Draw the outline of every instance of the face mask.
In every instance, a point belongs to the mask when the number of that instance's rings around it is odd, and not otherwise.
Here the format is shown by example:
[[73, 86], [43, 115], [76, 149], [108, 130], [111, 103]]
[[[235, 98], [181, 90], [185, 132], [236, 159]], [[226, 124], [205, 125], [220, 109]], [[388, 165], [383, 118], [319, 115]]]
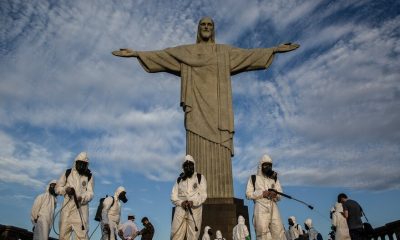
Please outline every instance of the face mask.
[[263, 163], [262, 166], [262, 171], [264, 175], [268, 177], [272, 176], [273, 172], [272, 168], [272, 164], [270, 163]]
[[187, 177], [191, 178], [193, 176], [194, 172], [194, 163], [189, 161], [185, 161], [187, 162], [184, 162], [183, 167], [184, 174], [187, 179]]
[[308, 225], [304, 224], [306, 225], [304, 225], [306, 230], [308, 231], [309, 229]]
[[80, 160], [76, 161], [75, 166], [75, 167], [77, 171], [80, 175], [85, 175], [88, 169], [88, 163], [83, 161], [78, 161]]
[[55, 188], [56, 184], [52, 183], [51, 185], [50, 183], [49, 189], [48, 189], [50, 194], [56, 197], [57, 195], [56, 191], [55, 193]]
[[212, 236], [213, 234], [212, 230], [210, 228], [208, 231], [209, 236]]
[[294, 226], [294, 222], [290, 219], [289, 218], [288, 222], [290, 226]]
[[124, 203], [125, 203], [129, 200], [126, 198], [126, 191], [125, 193], [124, 191], [120, 193], [118, 197], [118, 199], [122, 201]]

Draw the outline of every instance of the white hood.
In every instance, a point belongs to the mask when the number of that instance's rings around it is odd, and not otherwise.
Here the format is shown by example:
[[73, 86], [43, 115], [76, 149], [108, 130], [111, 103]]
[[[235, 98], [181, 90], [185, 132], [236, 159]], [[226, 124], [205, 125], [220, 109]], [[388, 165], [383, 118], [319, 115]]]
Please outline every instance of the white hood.
[[291, 219], [296, 226], [296, 218], [294, 216], [290, 216], [289, 219]]
[[312, 219], [308, 218], [309, 219], [306, 219], [304, 224], [308, 226], [308, 228], [312, 228]]
[[89, 165], [89, 160], [87, 152], [82, 152], [78, 154], [75, 158], [73, 166], [73, 169], [76, 169], [76, 162], [79, 161], [87, 162]]
[[80, 161], [89, 162], [89, 160], [87, 152], [82, 152], [80, 153], [76, 156], [75, 161]]
[[190, 155], [186, 155], [183, 160], [182, 163], [182, 171], [183, 169], [183, 164], [187, 161], [193, 162], [194, 166], [194, 170], [196, 171], [196, 164], [194, 158]]
[[238, 224], [243, 224], [244, 226], [245, 222], [245, 218], [244, 217], [240, 215], [238, 218]]
[[47, 185], [45, 191], [47, 193], [49, 193], [49, 189], [50, 185], [54, 183], [55, 185], [57, 182], [57, 180], [51, 180]]
[[343, 205], [340, 203], [336, 203], [334, 209], [335, 207], [335, 211], [339, 213], [342, 213], [343, 211]]
[[118, 197], [120, 193], [125, 191], [126, 192], [125, 188], [123, 186], [119, 186], [116, 190], [114, 194], [114, 197], [118, 199]]
[[220, 230], [217, 230], [216, 233], [216, 238], [218, 239], [222, 239], [222, 237], [223, 239], [222, 234]]
[[259, 163], [257, 171], [257, 175], [262, 175], [262, 164], [265, 163], [271, 163], [272, 165], [272, 159], [269, 155], [265, 154], [266, 155], [263, 155], [261, 159], [260, 158]]

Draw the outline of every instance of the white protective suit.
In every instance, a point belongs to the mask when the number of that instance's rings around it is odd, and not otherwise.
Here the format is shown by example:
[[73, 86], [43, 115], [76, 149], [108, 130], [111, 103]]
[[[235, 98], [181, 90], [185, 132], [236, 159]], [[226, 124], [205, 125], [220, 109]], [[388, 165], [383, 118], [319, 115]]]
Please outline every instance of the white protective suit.
[[249, 236], [249, 232], [247, 227], [245, 224], [245, 220], [243, 216], [239, 216], [238, 219], [238, 223], [233, 229], [233, 240], [244, 240]]
[[[203, 174], [201, 178], [200, 184], [198, 181], [197, 172], [195, 171], [191, 178], [189, 178], [180, 181], [176, 181], [173, 187], [171, 195], [171, 200], [175, 207], [175, 211], [172, 223], [171, 232], [171, 239], [176, 240], [183, 240], [186, 234], [186, 239], [199, 239], [200, 231], [195, 232], [195, 225], [192, 216], [180, 205], [185, 201], [193, 201], [192, 213], [196, 223], [197, 227], [200, 228], [202, 221], [202, 205], [207, 198], [207, 182]], [[190, 161], [195, 164], [193, 157], [189, 155], [186, 155], [183, 163], [186, 161]]]
[[31, 220], [34, 227], [33, 236], [33, 240], [44, 240], [48, 239], [54, 218], [54, 212], [56, 207], [57, 201], [56, 197], [49, 193], [49, 187], [51, 183], [56, 183], [56, 180], [53, 180], [47, 185], [45, 193], [43, 193], [37, 196], [32, 207], [31, 214]]
[[263, 175], [262, 170], [262, 164], [266, 162], [272, 163], [272, 159], [268, 155], [264, 155], [260, 160], [258, 167], [255, 184], [254, 187], [250, 176], [247, 185], [246, 191], [246, 195], [247, 199], [253, 200], [254, 204], [254, 213], [253, 222], [256, 233], [256, 240], [286, 240], [285, 234], [278, 207], [276, 201], [280, 201], [280, 195], [277, 195], [276, 199], [271, 199], [263, 198], [263, 191], [267, 190], [271, 188], [279, 192], [282, 192], [282, 189], [279, 180], [275, 180], [267, 177]]
[[308, 236], [308, 239], [311, 240], [317, 240], [318, 232], [313, 226], [312, 223], [312, 219], [308, 218], [309, 219], [306, 219], [304, 224], [308, 227], [308, 233], [307, 231]]
[[335, 240], [351, 240], [348, 227], [346, 218], [343, 215], [343, 207], [341, 203], [336, 203], [335, 206], [335, 210], [332, 216], [332, 225], [336, 227], [335, 234]]
[[204, 234], [203, 232], [202, 240], [211, 240], [210, 236], [208, 232], [211, 228], [212, 227], [206, 226], [204, 229]]
[[288, 218], [292, 220], [294, 224], [293, 226], [289, 226], [289, 233], [290, 239], [288, 240], [294, 240], [298, 238], [299, 238], [299, 236], [304, 234], [303, 230], [302, 229], [301, 225], [296, 223], [296, 218], [293, 216], [291, 216]]
[[224, 239], [220, 230], [217, 230], [216, 232], [216, 236], [215, 240], [226, 240], [225, 237]]
[[138, 229], [136, 225], [133, 220], [129, 220], [118, 227], [120, 228], [117, 230], [121, 230], [123, 233], [124, 240], [130, 240], [134, 239], [137, 235], [138, 231]]
[[[121, 202], [120, 202], [118, 197], [120, 193], [125, 191], [126, 192], [125, 188], [121, 186], [119, 186], [116, 190], [114, 194], [114, 196], [110, 196], [104, 199], [103, 203], [102, 214], [101, 213], [102, 218], [101, 223], [102, 235], [102, 239], [105, 240], [116, 240], [116, 237], [118, 233], [118, 226], [120, 222], [121, 210]], [[110, 233], [109, 234], [106, 230], [105, 232], [104, 226], [105, 224], [109, 224], [110, 229]]]
[[[64, 196], [63, 208], [60, 215], [60, 231], [59, 240], [69, 240], [73, 230], [76, 236], [75, 239], [82, 240], [88, 239], [89, 223], [89, 203], [92, 199], [94, 194], [93, 190], [94, 188], [94, 178], [92, 175], [89, 181], [89, 176], [81, 175], [76, 171], [75, 165], [77, 160], [88, 162], [89, 160], [86, 152], [81, 152], [76, 158], [70, 174], [67, 179], [64, 171], [57, 182], [56, 193]], [[69, 197], [66, 193], [66, 187], [73, 187], [78, 198], [81, 197], [80, 208], [77, 209], [73, 196]], [[84, 230], [81, 229], [83, 223]]]

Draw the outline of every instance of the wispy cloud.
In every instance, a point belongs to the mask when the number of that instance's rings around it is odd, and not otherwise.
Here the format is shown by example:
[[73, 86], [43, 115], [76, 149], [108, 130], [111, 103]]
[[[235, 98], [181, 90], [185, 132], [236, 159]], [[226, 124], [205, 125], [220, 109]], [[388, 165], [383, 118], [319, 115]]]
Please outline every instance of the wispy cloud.
[[[287, 71], [281, 72], [268, 82], [263, 79], [241, 79], [235, 85], [240, 100], [251, 107], [237, 109], [238, 129], [245, 130], [245, 134], [253, 137], [251, 141], [238, 140], [241, 147], [234, 168], [234, 175], [243, 181], [247, 179], [249, 174], [255, 171], [255, 160], [259, 159], [264, 151], [274, 155], [282, 174], [283, 181], [292, 185], [308, 185], [341, 186], [357, 188], [384, 189], [398, 188], [398, 178], [395, 169], [400, 168], [399, 153], [400, 130], [398, 123], [400, 119], [400, 99], [398, 81], [400, 74], [397, 66], [400, 61], [398, 38], [394, 32], [398, 33], [399, 21], [398, 17], [383, 22], [381, 26], [375, 27], [368, 24], [362, 25], [349, 23], [341, 26], [333, 25], [321, 31], [321, 34], [307, 36], [299, 42], [307, 42], [304, 52], [325, 44], [322, 51], [315, 51], [311, 57]], [[277, 68], [287, 68], [291, 63], [287, 61], [279, 61]], [[330, 41], [326, 41], [328, 31], [331, 32]], [[242, 155], [250, 153], [251, 157]], [[302, 47], [297, 54], [301, 55]]]
[[[243, 182], [254, 171], [258, 160], [265, 151], [271, 153], [282, 175], [282, 181], [288, 184], [323, 185], [337, 185], [358, 188], [398, 188], [398, 180], [393, 169], [399, 168], [399, 102], [399, 17], [384, 19], [377, 26], [366, 22], [360, 23], [356, 18], [345, 21], [326, 21], [345, 9], [361, 7], [359, 1], [338, 1], [327, 5], [322, 1], [303, 2], [278, 1], [217, 1], [193, 2], [127, 1], [116, 4], [105, 1], [95, 4], [87, 1], [61, 2], [40, 1], [30, 4], [18, 1], [1, 2], [1, 14], [0, 45], [0, 120], [1, 181], [40, 187], [44, 187], [43, 175], [53, 178], [69, 166], [76, 149], [87, 149], [99, 167], [95, 172], [105, 178], [103, 184], [121, 180], [123, 171], [131, 170], [155, 181], [173, 180], [178, 170], [178, 164], [185, 151], [183, 115], [179, 106], [179, 78], [165, 74], [146, 74], [135, 59], [122, 59], [113, 57], [110, 52], [123, 46], [141, 50], [157, 49], [195, 42], [197, 20], [206, 15], [214, 17], [217, 25], [217, 41], [221, 43], [234, 43], [257, 47], [284, 40], [299, 41], [301, 48], [294, 52], [278, 56], [268, 72], [248, 73], [234, 77], [234, 97], [236, 132], [235, 141], [234, 176]], [[366, 167], [353, 171], [361, 163], [381, 169], [373, 174]], [[392, 167], [382, 168], [381, 163]], [[345, 181], [351, 176], [353, 181]]]

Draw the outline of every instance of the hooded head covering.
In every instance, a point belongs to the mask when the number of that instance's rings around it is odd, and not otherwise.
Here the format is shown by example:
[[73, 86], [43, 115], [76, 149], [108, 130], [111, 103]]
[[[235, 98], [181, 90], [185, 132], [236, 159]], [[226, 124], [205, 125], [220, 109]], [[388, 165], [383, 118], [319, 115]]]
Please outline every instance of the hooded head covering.
[[245, 222], [245, 218], [243, 216], [239, 215], [238, 220], [238, 224], [243, 224], [244, 226]]
[[312, 228], [312, 219], [309, 218], [305, 220], [304, 224], [308, 226], [308, 228]]
[[78, 154], [75, 159], [75, 163], [77, 161], [79, 161], [89, 162], [89, 160], [87, 152], [82, 152]]
[[293, 216], [291, 216], [288, 218], [292, 220], [295, 225], [296, 223], [296, 218]]
[[266, 154], [265, 153], [259, 161], [259, 163], [257, 171], [257, 175], [262, 175], [262, 164], [265, 163], [271, 163], [272, 165], [272, 158], [268, 155]]
[[335, 207], [334, 207], [336, 212], [340, 212], [339, 213], [343, 212], [343, 205], [340, 203], [335, 203]]
[[220, 230], [217, 230], [216, 233], [216, 238], [218, 239], [222, 239], [223, 238], [222, 234]]
[[123, 186], [119, 186], [116, 190], [114, 196], [118, 198], [118, 197], [120, 193], [125, 191], [126, 192], [125, 188]]
[[183, 164], [187, 161], [193, 162], [195, 168], [196, 166], [195, 161], [193, 157], [190, 155], [186, 155], [183, 160], [182, 165], [183, 168]]
[[204, 230], [203, 239], [210, 239], [210, 236], [208, 232], [211, 228], [210, 226], [205, 226]]
[[194, 158], [190, 155], [186, 155], [184, 158], [183, 163], [187, 161], [189, 161], [195, 163], [195, 162]]
[[47, 184], [46, 189], [46, 193], [49, 193], [49, 188], [51, 184], [56, 184], [57, 182], [57, 180], [53, 180], [55, 179], [52, 180]]

